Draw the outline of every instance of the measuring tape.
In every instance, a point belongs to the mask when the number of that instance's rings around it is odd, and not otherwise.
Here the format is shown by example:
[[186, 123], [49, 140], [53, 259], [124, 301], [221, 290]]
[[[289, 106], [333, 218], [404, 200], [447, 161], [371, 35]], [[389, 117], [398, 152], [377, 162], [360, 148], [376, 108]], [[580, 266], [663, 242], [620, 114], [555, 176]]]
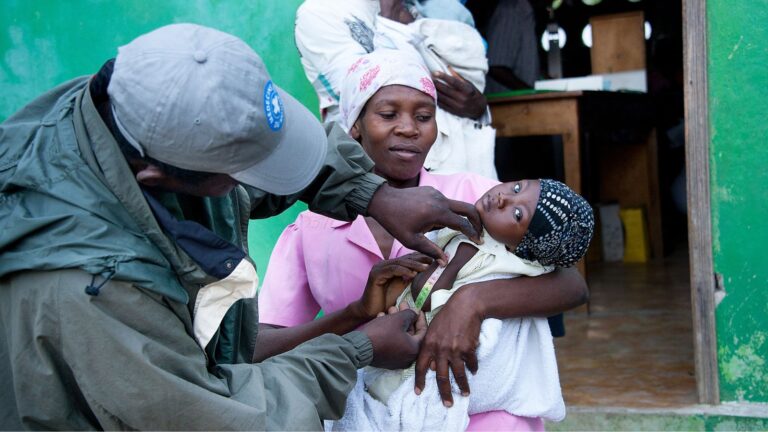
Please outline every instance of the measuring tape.
[[430, 294], [434, 285], [437, 281], [445, 269], [445, 267], [438, 266], [425, 283], [415, 300], [414, 305], [417, 310], [421, 310], [423, 306]]

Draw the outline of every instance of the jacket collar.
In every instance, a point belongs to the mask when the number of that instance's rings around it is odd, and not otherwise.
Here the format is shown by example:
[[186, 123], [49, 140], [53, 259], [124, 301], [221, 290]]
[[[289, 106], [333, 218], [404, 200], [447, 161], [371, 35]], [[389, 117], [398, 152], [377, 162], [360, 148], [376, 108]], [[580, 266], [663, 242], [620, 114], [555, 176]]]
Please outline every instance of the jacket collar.
[[[76, 102], [74, 117], [75, 129], [80, 150], [92, 171], [96, 173], [120, 201], [152, 244], [158, 248], [187, 288], [209, 283], [214, 279], [205, 273], [196, 263], [176, 246], [165, 234], [155, 218], [136, 180], [125, 181], [135, 177], [111, 133], [99, 114], [93, 102], [88, 85]], [[170, 296], [186, 303], [191, 295], [194, 299], [195, 292], [186, 292], [178, 296]]]

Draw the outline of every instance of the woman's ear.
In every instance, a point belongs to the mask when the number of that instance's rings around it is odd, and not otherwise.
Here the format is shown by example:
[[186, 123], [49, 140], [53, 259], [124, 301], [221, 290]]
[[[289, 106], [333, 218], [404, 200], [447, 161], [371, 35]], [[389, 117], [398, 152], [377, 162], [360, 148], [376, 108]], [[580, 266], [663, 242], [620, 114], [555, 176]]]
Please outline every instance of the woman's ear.
[[359, 128], [359, 120], [354, 123], [349, 132], [350, 136], [354, 139], [358, 141], [360, 141], [361, 137], [361, 134]]

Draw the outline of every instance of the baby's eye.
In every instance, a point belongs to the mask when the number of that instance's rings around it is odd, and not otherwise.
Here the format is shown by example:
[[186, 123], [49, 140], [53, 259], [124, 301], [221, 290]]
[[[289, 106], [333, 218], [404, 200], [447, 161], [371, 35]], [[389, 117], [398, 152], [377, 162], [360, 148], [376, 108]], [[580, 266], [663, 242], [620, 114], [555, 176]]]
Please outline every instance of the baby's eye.
[[521, 187], [520, 183], [516, 183], [513, 188], [513, 190], [515, 193], [519, 193], [521, 189]]
[[385, 119], [392, 119], [395, 117], [395, 113], [393, 112], [381, 112], [380, 111], [379, 116]]
[[518, 222], [521, 221], [522, 217], [522, 213], [520, 209], [519, 208], [515, 208], [514, 211], [514, 216], [515, 218]]
[[419, 122], [428, 122], [433, 117], [430, 115], [417, 115], [416, 118]]

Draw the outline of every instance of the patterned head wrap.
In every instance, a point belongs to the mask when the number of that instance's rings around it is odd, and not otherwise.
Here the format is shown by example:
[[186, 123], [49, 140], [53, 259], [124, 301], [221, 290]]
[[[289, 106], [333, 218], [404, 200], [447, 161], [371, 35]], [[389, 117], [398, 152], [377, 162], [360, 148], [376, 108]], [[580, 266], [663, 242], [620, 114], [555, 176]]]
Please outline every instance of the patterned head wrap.
[[524, 259], [538, 262], [543, 265], [552, 265], [560, 267], [567, 267], [574, 264], [585, 255], [588, 246], [592, 238], [594, 230], [594, 215], [591, 207], [584, 198], [577, 194], [564, 184], [555, 180], [541, 179], [540, 184], [541, 190], [534, 214], [529, 225], [528, 230], [514, 252], [518, 256]]
[[436, 90], [430, 74], [419, 55], [415, 52], [404, 50], [378, 49], [372, 52], [362, 56], [348, 68], [347, 74], [341, 87], [340, 104], [342, 120], [340, 125], [348, 132], [354, 124], [368, 100], [382, 87], [390, 85], [402, 85], [416, 89], [432, 97], [436, 103], [437, 97]]

